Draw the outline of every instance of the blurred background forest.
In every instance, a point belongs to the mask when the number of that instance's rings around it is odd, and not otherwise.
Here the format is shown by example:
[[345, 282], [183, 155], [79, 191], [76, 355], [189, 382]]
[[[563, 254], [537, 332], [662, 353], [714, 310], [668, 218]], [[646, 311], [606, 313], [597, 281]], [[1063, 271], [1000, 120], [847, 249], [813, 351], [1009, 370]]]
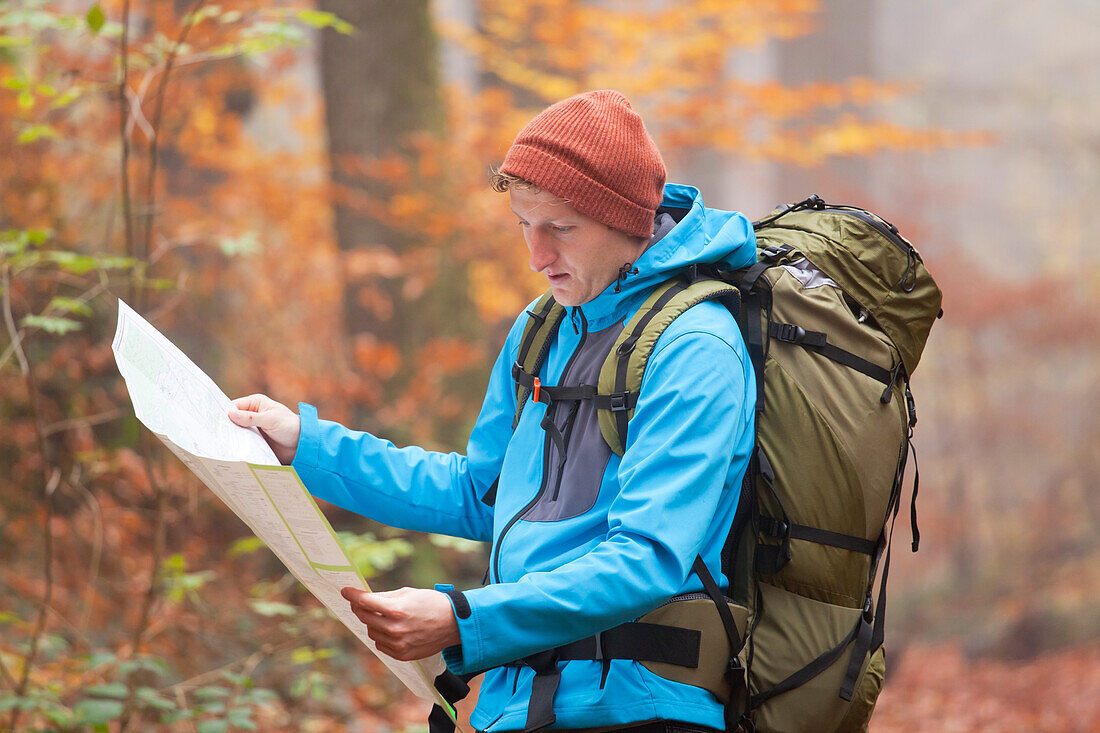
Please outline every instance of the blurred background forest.
[[[240, 522], [137, 422], [110, 352], [118, 297], [127, 301], [191, 356], [231, 397], [261, 391], [289, 404], [311, 401], [323, 415], [405, 442], [461, 452], [494, 357], [515, 314], [541, 290], [505, 201], [484, 182], [522, 124], [548, 103], [589, 88], [618, 88], [638, 107], [665, 156], [671, 180], [699, 185], [710, 206], [741, 210], [754, 219], [811, 193], [881, 212], [915, 244], [944, 291], [944, 308], [913, 384], [919, 415], [921, 551], [909, 554], [908, 527], [898, 526], [887, 637], [890, 669], [872, 731], [1100, 730], [1100, 274], [1100, 256], [1088, 232], [1100, 186], [1100, 5], [1088, 0], [1012, 1], [792, 0], [568, 1], [560, 0], [275, 0], [9, 0], [0, 4], [0, 693], [0, 730], [416, 730], [428, 712], [296, 583]], [[329, 507], [328, 514], [375, 587], [480, 584], [487, 550], [471, 543], [386, 529]]]

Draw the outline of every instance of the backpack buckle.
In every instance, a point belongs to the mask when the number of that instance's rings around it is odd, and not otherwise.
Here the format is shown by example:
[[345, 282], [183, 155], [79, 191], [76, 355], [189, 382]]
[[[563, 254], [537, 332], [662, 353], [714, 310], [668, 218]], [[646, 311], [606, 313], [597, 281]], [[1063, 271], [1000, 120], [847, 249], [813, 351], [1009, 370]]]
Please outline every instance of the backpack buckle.
[[627, 410], [627, 399], [628, 393], [622, 392], [624, 393], [613, 393], [609, 395], [610, 407], [610, 412], [619, 412]]
[[774, 324], [773, 337], [780, 341], [795, 344], [799, 344], [805, 338], [806, 334], [805, 330], [801, 327], [794, 324], [782, 323]]

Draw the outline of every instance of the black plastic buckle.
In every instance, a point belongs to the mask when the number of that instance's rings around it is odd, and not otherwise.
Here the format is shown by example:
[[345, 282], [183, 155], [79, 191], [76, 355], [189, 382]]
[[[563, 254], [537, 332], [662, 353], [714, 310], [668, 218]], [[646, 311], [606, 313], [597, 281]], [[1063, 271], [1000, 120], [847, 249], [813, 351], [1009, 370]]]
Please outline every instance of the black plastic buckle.
[[729, 680], [733, 680], [737, 676], [744, 672], [745, 668], [738, 657], [736, 655], [730, 657], [725, 674], [728, 681]]
[[788, 524], [784, 521], [769, 517], [761, 517], [760, 522], [760, 528], [762, 532], [772, 537], [779, 538], [788, 537], [790, 529]]
[[792, 248], [785, 246], [772, 245], [763, 249], [761, 253], [765, 259], [770, 260], [775, 258], [783, 254]]
[[799, 344], [805, 338], [806, 332], [802, 327], [792, 324], [781, 323], [776, 325], [774, 337], [780, 341], [795, 344]]
[[627, 404], [627, 398], [629, 393], [613, 393], [609, 395], [610, 407], [610, 411], [614, 412], [625, 411], [628, 409]]

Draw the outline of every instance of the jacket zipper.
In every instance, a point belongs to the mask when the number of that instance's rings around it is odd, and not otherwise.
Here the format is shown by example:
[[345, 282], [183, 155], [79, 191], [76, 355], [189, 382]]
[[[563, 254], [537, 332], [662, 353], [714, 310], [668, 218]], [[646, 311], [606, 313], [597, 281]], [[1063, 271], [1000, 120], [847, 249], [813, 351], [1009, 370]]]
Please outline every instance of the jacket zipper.
[[565, 431], [563, 435], [563, 442], [564, 450], [563, 455], [559, 457], [559, 467], [553, 491], [550, 498], [551, 503], [557, 501], [562, 483], [563, 478], [565, 461], [568, 451], [577, 413], [580, 405], [580, 401], [575, 401], [567, 417]]
[[[497, 538], [493, 551], [492, 558], [493, 575], [497, 583], [501, 582], [499, 572], [500, 550], [504, 537], [514, 524], [538, 502], [545, 493], [548, 473], [551, 439], [548, 433], [544, 436], [543, 459], [543, 480], [539, 490], [529, 503], [510, 519]], [[575, 350], [569, 359], [562, 373], [559, 384], [564, 384], [576, 359], [583, 347], [587, 338], [587, 322], [581, 310], [574, 306], [571, 317], [579, 312], [581, 319], [581, 327], [580, 340]], [[559, 484], [562, 471], [559, 471]], [[546, 349], [550, 340], [548, 338]], [[567, 445], [566, 440], [562, 443]]]

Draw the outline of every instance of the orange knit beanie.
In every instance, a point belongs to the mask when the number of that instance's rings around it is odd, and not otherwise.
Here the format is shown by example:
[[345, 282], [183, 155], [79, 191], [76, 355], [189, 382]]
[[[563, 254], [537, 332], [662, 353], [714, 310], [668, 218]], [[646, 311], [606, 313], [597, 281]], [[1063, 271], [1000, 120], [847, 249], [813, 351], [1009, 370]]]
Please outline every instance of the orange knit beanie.
[[583, 93], [556, 103], [539, 114], [520, 131], [506, 155], [500, 171], [520, 177], [567, 201], [576, 210], [613, 228], [635, 236], [651, 236], [656, 209], [662, 200], [666, 172], [661, 155], [639, 116], [621, 93], [609, 89]]

